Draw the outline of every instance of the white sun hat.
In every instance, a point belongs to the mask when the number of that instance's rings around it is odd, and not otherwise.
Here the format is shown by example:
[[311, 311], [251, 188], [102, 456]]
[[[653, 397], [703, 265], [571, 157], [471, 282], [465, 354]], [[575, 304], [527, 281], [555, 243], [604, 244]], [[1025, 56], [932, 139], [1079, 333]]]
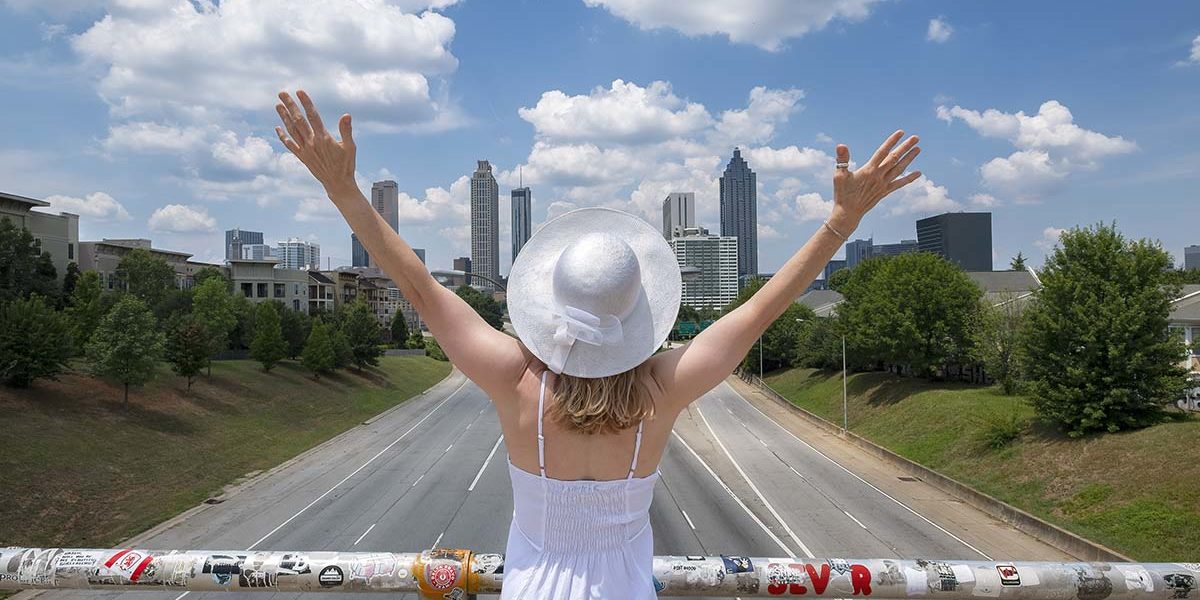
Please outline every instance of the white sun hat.
[[521, 249], [510, 271], [507, 292], [509, 317], [518, 336], [530, 351], [554, 372], [587, 378], [598, 378], [629, 371], [654, 354], [668, 336], [676, 320], [681, 294], [681, 272], [674, 254], [661, 233], [644, 220], [629, 213], [607, 208], [585, 208], [568, 212], [546, 223]]

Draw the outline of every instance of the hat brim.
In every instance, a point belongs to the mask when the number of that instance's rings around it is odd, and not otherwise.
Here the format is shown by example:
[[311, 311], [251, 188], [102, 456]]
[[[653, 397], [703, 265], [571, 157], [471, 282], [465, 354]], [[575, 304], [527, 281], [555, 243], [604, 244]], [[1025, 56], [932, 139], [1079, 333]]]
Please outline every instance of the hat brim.
[[564, 374], [587, 378], [603, 377], [628, 371], [652, 356], [668, 337], [677, 317], [681, 294], [681, 275], [674, 253], [661, 234], [641, 218], [615, 209], [594, 207], [574, 210], [549, 221], [530, 238], [520, 251], [510, 271], [507, 292], [508, 312], [513, 326], [519, 338], [542, 363], [548, 363], [553, 352], [556, 324], [551, 317], [558, 308], [554, 306], [553, 273], [557, 258], [570, 243], [583, 234], [600, 231], [619, 237], [628, 244], [638, 258], [641, 276], [642, 290], [634, 308], [622, 321], [622, 343], [602, 347], [579, 342], [573, 345], [562, 370]]

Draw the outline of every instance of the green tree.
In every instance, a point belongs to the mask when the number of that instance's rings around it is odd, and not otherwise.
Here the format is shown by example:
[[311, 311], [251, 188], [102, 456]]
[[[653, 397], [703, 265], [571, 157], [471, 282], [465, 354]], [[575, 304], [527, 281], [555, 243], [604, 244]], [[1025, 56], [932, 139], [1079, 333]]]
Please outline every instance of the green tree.
[[98, 273], [94, 271], [88, 271], [81, 274], [75, 286], [65, 311], [72, 329], [73, 338], [78, 350], [82, 351], [110, 307], [106, 303], [103, 294]]
[[248, 349], [253, 339], [255, 328], [256, 305], [239, 292], [232, 295], [230, 307], [235, 320], [234, 326], [230, 330], [228, 337], [228, 347], [234, 349]]
[[0, 302], [26, 297], [32, 293], [37, 293], [56, 301], [60, 296], [56, 274], [49, 254], [41, 251], [37, 242], [31, 233], [23, 227], [18, 227], [7, 217], [1, 217], [0, 222]]
[[1034, 393], [1032, 404], [1039, 414], [1073, 436], [1099, 431], [1112, 432], [1143, 427], [1160, 421], [1165, 405], [1178, 399], [1185, 388], [1185, 373], [1178, 365], [1184, 349], [1179, 339], [1167, 329], [1170, 303], [1179, 289], [1170, 283], [1169, 256], [1156, 242], [1127, 240], [1114, 225], [1099, 224], [1089, 228], [1077, 228], [1063, 234], [1039, 275], [1042, 286], [1036, 293], [1037, 301], [1029, 308], [1022, 341], [1027, 360], [1026, 366]]
[[937, 376], [940, 368], [952, 364], [962, 364], [973, 360], [974, 340], [972, 332], [976, 322], [982, 292], [961, 269], [937, 255], [929, 253], [912, 253], [898, 256], [868, 259], [856, 265], [841, 292], [847, 298], [838, 308], [841, 323], [857, 363], [861, 365], [878, 364], [904, 366], [921, 376]]
[[165, 349], [165, 358], [172, 365], [172, 369], [176, 374], [186, 378], [188, 391], [190, 391], [195, 376], [210, 365], [210, 337], [204, 325], [193, 316], [177, 316], [172, 322]]
[[851, 276], [851, 269], [844, 268], [836, 271], [830, 274], [829, 279], [826, 286], [831, 290], [840, 292], [842, 288], [849, 280]]
[[62, 284], [61, 291], [62, 306], [69, 305], [72, 296], [81, 274], [77, 263], [72, 261], [68, 263]]
[[410, 349], [425, 349], [425, 338], [421, 331], [415, 330], [410, 335], [406, 343], [406, 347]]
[[1028, 299], [1014, 293], [1000, 295], [994, 305], [990, 302], [984, 302], [981, 307], [977, 326], [975, 330], [976, 342], [980, 357], [988, 375], [1000, 385], [1004, 394], [1009, 395], [1016, 393], [1021, 379], [1019, 367], [1020, 363], [1021, 336], [1024, 323], [1024, 309]]
[[503, 330], [503, 309], [501, 304], [495, 300], [492, 296], [467, 285], [462, 285], [456, 289], [456, 293], [465, 301], [490, 325], [498, 330]]
[[835, 318], [827, 317], [815, 317], [809, 324], [797, 345], [796, 352], [796, 365], [808, 368], [825, 369], [840, 369], [842, 365], [842, 337]]
[[278, 302], [273, 302], [280, 314], [280, 322], [282, 334], [287, 344], [287, 357], [294, 359], [300, 357], [311, 326], [311, 320], [306, 313], [290, 309]]
[[306, 341], [302, 355], [301, 362], [304, 367], [313, 373], [316, 378], [333, 371], [336, 367], [336, 356], [329, 328], [320, 317], [313, 321], [310, 333]]
[[0, 377], [6, 385], [17, 387], [27, 387], [37, 378], [52, 378], [65, 370], [72, 351], [72, 339], [70, 333], [70, 324], [66, 317], [56, 311], [40, 296], [35, 294], [27, 298], [17, 299], [0, 306]]
[[212, 357], [229, 347], [229, 337], [237, 322], [234, 312], [234, 299], [229, 293], [223, 279], [213, 278], [206, 278], [194, 287], [192, 299], [192, 314], [196, 321], [203, 326], [208, 336], [208, 355]]
[[373, 312], [368, 305], [360, 300], [350, 306], [343, 322], [341, 330], [345, 337], [351, 349], [351, 361], [359, 369], [379, 365], [379, 357], [382, 353], [380, 346], [381, 333], [379, 324]]
[[127, 407], [130, 386], [142, 385], [154, 376], [157, 363], [163, 352], [164, 336], [157, 328], [156, 319], [146, 303], [132, 295], [124, 295], [103, 318], [86, 347], [86, 354], [92, 370], [96, 375], [116, 381], [124, 385], [124, 402]]
[[334, 362], [335, 368], [341, 369], [349, 367], [353, 362], [354, 358], [353, 349], [342, 329], [331, 326], [330, 332], [330, 336], [334, 357]]
[[158, 303], [152, 306], [152, 309], [160, 323], [166, 324], [175, 317], [193, 313], [193, 292], [172, 288], [166, 292]]
[[426, 355], [433, 359], [441, 361], [447, 361], [449, 360], [442, 348], [435, 338], [430, 338], [426, 343]]
[[1168, 279], [1172, 285], [1191, 285], [1200, 284], [1200, 269], [1179, 269], [1168, 272]]
[[391, 346], [394, 348], [404, 348], [409, 336], [407, 324], [403, 312], [396, 312], [393, 316], [390, 326], [390, 332]]
[[[768, 328], [743, 359], [741, 368], [758, 373], [761, 364], [763, 372], [796, 365], [798, 343], [815, 315], [809, 307], [793, 302]], [[766, 283], [766, 279], [755, 277], [748, 280], [737, 296], [725, 309], [726, 314], [740, 306], [761, 289]]]
[[230, 283], [220, 268], [210, 266], [206, 266], [196, 271], [193, 276], [194, 287], [198, 287], [206, 281], [210, 279], [219, 279], [226, 288], [228, 294], [230, 291]]
[[142, 300], [149, 306], [153, 307], [163, 300], [171, 290], [175, 289], [176, 274], [173, 268], [163, 259], [155, 256], [149, 251], [143, 248], [135, 248], [122, 257], [115, 271], [116, 275], [123, 283], [127, 292]]
[[1015, 271], [1025, 271], [1027, 267], [1026, 266], [1026, 260], [1022, 253], [1019, 251], [1017, 255], [1011, 260], [1010, 265], [1010, 270]]
[[255, 334], [250, 347], [250, 356], [262, 364], [264, 372], [269, 372], [271, 368], [286, 356], [288, 351], [287, 344], [283, 337], [280, 322], [279, 311], [269, 303], [264, 302], [258, 305], [255, 317]]

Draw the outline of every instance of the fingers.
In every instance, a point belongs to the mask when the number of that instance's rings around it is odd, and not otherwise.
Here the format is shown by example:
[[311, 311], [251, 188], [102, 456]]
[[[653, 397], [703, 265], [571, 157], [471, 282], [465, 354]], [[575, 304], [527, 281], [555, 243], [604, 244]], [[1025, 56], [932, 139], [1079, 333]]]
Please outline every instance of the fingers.
[[915, 171], [899, 179], [894, 180], [889, 184], [887, 192], [889, 194], [913, 182], [921, 176], [921, 171]]
[[277, 104], [276, 109], [286, 130], [293, 140], [301, 139], [299, 136], [295, 121], [286, 107], [282, 104]]
[[878, 166], [892, 148], [900, 139], [904, 134], [903, 130], [898, 130], [885, 140], [872, 156], [867, 165]]
[[844, 144], [838, 144], [836, 148], [836, 163], [842, 163], [849, 164], [850, 160], [850, 153], [848, 147]]
[[308, 122], [302, 117], [300, 108], [286, 91], [279, 93], [279, 97], [291, 121], [291, 127], [289, 127], [289, 132], [297, 143], [303, 143], [312, 138], [312, 130]]
[[903, 173], [915, 158], [920, 154], [921, 150], [919, 146], [914, 147], [901, 157], [897, 163], [888, 171], [888, 175], [893, 179]]
[[890, 171], [906, 153], [916, 146], [919, 141], [918, 136], [911, 136], [890, 152], [886, 156], [878, 166], [886, 172]]
[[303, 90], [297, 90], [296, 94], [303, 107], [310, 126], [315, 135], [320, 135], [326, 131], [319, 113], [316, 109], [314, 104], [308, 94]]
[[279, 126], [275, 127], [275, 131], [280, 140], [289, 150], [295, 154], [298, 154], [299, 148], [295, 142], [285, 136], [283, 131]]
[[339, 131], [342, 143], [347, 143], [353, 145], [354, 143], [352, 132], [351, 116], [347, 113], [342, 116], [339, 120]]

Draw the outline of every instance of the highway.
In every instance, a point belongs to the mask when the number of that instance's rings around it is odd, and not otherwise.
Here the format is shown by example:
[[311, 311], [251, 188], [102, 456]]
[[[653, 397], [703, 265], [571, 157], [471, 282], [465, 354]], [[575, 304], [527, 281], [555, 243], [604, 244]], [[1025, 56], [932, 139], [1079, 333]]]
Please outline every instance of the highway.
[[[737, 382], [726, 382], [681, 414], [664, 458], [651, 514], [657, 554], [929, 558], [1057, 560], [1069, 557], [918, 481], [905, 481], [873, 459], [826, 434], [820, 434], [748, 392]], [[202, 505], [136, 538], [137, 546], [152, 549], [417, 551], [438, 545], [502, 553], [512, 510], [505, 449], [495, 412], [484, 393], [456, 372], [422, 395], [230, 491], [221, 503]], [[121, 600], [176, 600], [180, 593], [56, 592], [38, 594], [43, 600], [127, 596]], [[192, 594], [189, 599], [215, 600], [232, 594]], [[294, 595], [254, 593], [254, 598]]]

